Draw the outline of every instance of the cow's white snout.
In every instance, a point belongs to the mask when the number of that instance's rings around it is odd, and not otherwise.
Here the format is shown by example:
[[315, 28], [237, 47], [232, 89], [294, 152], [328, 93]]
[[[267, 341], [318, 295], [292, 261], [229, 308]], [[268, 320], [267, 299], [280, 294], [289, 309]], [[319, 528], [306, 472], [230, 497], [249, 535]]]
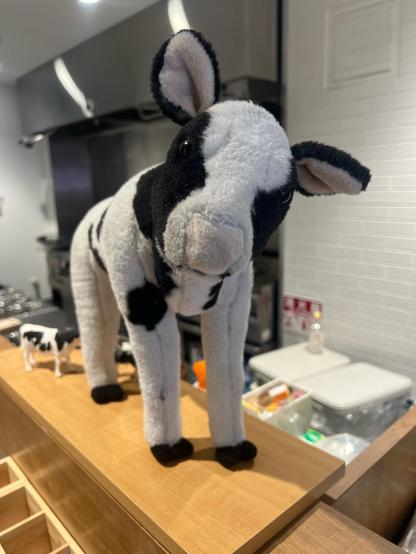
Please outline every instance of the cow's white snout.
[[186, 227], [185, 236], [185, 248], [186, 264], [190, 268], [209, 275], [221, 275], [230, 271], [240, 258], [243, 252], [244, 240], [242, 231], [233, 227], [226, 225], [217, 225], [208, 221], [197, 215], [191, 218]]

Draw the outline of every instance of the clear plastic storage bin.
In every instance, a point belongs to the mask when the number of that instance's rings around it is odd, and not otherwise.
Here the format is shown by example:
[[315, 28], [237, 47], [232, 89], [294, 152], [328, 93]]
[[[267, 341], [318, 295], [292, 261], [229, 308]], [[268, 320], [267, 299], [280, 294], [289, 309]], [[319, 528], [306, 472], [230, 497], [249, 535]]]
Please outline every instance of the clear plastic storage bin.
[[[275, 379], [243, 395], [243, 405], [246, 412], [293, 435], [298, 436], [302, 435], [310, 425], [312, 414], [312, 396], [310, 392], [303, 387], [297, 386], [293, 386], [279, 379]], [[281, 404], [275, 411], [268, 411], [267, 409], [257, 408], [259, 398], [278, 389], [282, 385], [286, 385], [291, 392], [291, 396], [286, 402]]]
[[367, 363], [355, 363], [301, 379], [302, 386], [313, 391], [313, 404], [314, 412], [312, 426], [318, 429], [325, 434], [348, 433], [371, 441], [378, 436], [403, 414], [405, 410], [405, 402], [411, 393], [412, 383], [410, 379], [394, 372], [388, 371]]

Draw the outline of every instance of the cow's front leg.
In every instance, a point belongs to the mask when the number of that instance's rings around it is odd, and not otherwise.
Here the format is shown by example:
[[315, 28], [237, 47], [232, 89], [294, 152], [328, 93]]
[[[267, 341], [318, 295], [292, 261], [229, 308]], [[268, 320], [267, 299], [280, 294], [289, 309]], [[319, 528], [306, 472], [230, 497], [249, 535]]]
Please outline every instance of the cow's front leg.
[[201, 316], [202, 334], [204, 353], [207, 366], [207, 385], [209, 417], [212, 440], [215, 447], [217, 460], [226, 467], [230, 467], [241, 461], [247, 461], [252, 459], [256, 456], [257, 450], [254, 444], [246, 440], [243, 419], [241, 398], [243, 390], [244, 373], [243, 368], [243, 354], [250, 306], [252, 282], [252, 266], [237, 276], [230, 277], [225, 280], [217, 304]]
[[54, 371], [55, 377], [59, 378], [62, 377], [61, 366], [61, 356], [59, 352], [55, 353], [55, 366]]
[[126, 321], [130, 341], [137, 366], [140, 367], [140, 384], [143, 400], [145, 437], [151, 448], [152, 453], [159, 462], [167, 463], [188, 457], [193, 453], [192, 443], [182, 437], [180, 410], [180, 345], [179, 334], [175, 315], [167, 307], [165, 300], [156, 286], [146, 283], [145, 294], [141, 302], [141, 293], [144, 289], [139, 287], [128, 294]]
[[22, 348], [26, 371], [31, 372], [32, 370], [32, 365], [34, 365], [33, 359], [34, 357], [32, 351], [28, 345], [24, 345], [23, 348]]

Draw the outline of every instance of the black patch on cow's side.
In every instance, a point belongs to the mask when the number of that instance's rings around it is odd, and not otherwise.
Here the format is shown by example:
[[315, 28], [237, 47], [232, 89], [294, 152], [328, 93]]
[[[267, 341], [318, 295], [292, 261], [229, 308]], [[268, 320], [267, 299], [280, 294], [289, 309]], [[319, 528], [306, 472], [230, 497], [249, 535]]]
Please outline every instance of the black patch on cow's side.
[[208, 295], [208, 300], [202, 307], [203, 310], [207, 310], [214, 306], [217, 302], [220, 291], [223, 284], [223, 283], [222, 279], [221, 281], [211, 287], [211, 288]]
[[269, 192], [259, 191], [256, 196], [251, 211], [251, 215], [253, 230], [253, 258], [259, 255], [270, 237], [284, 219], [290, 206], [295, 188], [296, 176], [295, 169], [293, 164], [287, 184], [282, 187]]
[[93, 242], [93, 224], [91, 224], [88, 230], [88, 236], [89, 246], [92, 252], [97, 263], [102, 270], [106, 272], [106, 268], [102, 259], [97, 249], [94, 247]]
[[137, 183], [135, 196], [133, 200], [133, 207], [136, 219], [140, 230], [146, 238], [150, 239], [153, 233], [152, 216], [152, 208], [151, 201], [152, 189], [159, 181], [163, 172], [163, 165], [160, 165], [143, 174]]
[[162, 319], [167, 311], [167, 304], [159, 288], [150, 282], [146, 281], [143, 287], [139, 287], [130, 291], [127, 296], [128, 314], [128, 318], [131, 323], [144, 326], [149, 331], [153, 330]]
[[184, 438], [182, 438], [177, 443], [171, 446], [168, 444], [162, 444], [151, 447], [151, 451], [156, 460], [163, 465], [172, 463], [173, 462], [190, 457], [193, 453], [193, 446], [191, 442]]
[[162, 294], [165, 298], [177, 287], [171, 275], [171, 270], [170, 266], [166, 263], [160, 255], [155, 245], [153, 243], [153, 250], [155, 271], [155, 275], [160, 288]]
[[39, 347], [40, 350], [45, 352], [46, 351], [50, 351], [51, 349], [51, 344], [48, 340], [48, 342], [42, 342]]
[[62, 335], [59, 331], [56, 334], [55, 339], [58, 351], [60, 351], [62, 350], [65, 343], [64, 337]]
[[225, 447], [220, 447], [216, 448], [215, 455], [218, 462], [226, 468], [230, 468], [240, 462], [246, 462], [251, 460], [255, 458], [257, 454], [257, 448], [254, 444], [247, 440], [245, 440], [239, 444], [235, 446]]
[[95, 387], [91, 391], [91, 396], [94, 401], [98, 404], [106, 404], [110, 402], [118, 402], [126, 399], [126, 396], [122, 387], [118, 384], [109, 384], [111, 385], [106, 385]]
[[[167, 47], [172, 37], [165, 41], [154, 58], [150, 77], [151, 83], [151, 90], [154, 98], [163, 113], [175, 122], [181, 125], [189, 121], [191, 116], [184, 111], [181, 107], [168, 100], [162, 93], [159, 77], [164, 65], [164, 58]], [[179, 31], [184, 32], [192, 33], [204, 49], [210, 58], [214, 75], [214, 103], [218, 101], [220, 93], [220, 84], [219, 67], [216, 55], [211, 45], [199, 32], [192, 30]]]
[[96, 232], [97, 240], [100, 240], [100, 236], [101, 234], [102, 228], [106, 214], [108, 210], [108, 206], [106, 207], [102, 213], [96, 228]]
[[58, 331], [56, 334], [55, 339], [57, 345], [58, 351], [61, 351], [65, 345], [65, 344], [69, 344], [73, 342], [79, 335], [79, 333], [73, 329], [69, 329], [69, 330]]
[[[370, 180], [371, 176], [369, 169], [361, 164], [349, 154], [343, 150], [314, 141], [305, 141], [292, 146], [291, 150], [295, 160], [299, 161], [305, 158], [313, 158], [343, 170], [347, 172], [362, 185], [362, 191], [366, 190], [368, 184]], [[316, 195], [305, 190], [299, 185], [297, 185], [297, 190], [306, 196], [312, 196]]]
[[33, 331], [28, 331], [23, 334], [23, 338], [27, 339], [29, 341], [36, 346], [39, 346], [42, 342], [43, 334], [44, 336], [43, 332]]

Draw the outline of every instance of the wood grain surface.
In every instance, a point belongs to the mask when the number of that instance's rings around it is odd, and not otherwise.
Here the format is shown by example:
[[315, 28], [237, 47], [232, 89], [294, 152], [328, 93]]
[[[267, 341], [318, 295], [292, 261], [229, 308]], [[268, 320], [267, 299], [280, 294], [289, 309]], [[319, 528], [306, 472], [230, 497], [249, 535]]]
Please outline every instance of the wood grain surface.
[[354, 521], [323, 503], [318, 503], [313, 509], [309, 511], [294, 525], [286, 531], [267, 548], [262, 550], [262, 554], [343, 554], [347, 553], [372, 554], [403, 554], [403, 550], [360, 525]]
[[[0, 353], [0, 386], [7, 395], [45, 429], [48, 434], [61, 446], [146, 529], [170, 551], [194, 553], [253, 552], [284, 527], [318, 498], [344, 473], [343, 462], [247, 415], [246, 422], [248, 436], [259, 447], [259, 455], [253, 463], [230, 472], [213, 460], [214, 453], [209, 439], [205, 394], [184, 383], [181, 403], [185, 436], [192, 440], [195, 450], [194, 457], [173, 467], [163, 467], [154, 460], [143, 438], [141, 399], [125, 372], [120, 378], [130, 393], [127, 401], [101, 406], [96, 405], [90, 400], [85, 378], [82, 374], [68, 374], [58, 380], [54, 377], [51, 362], [43, 362], [29, 374], [25, 372], [19, 350], [13, 349]], [[73, 352], [73, 362], [82, 368], [80, 351]]]
[[0, 351], [3, 350], [4, 350], [15, 347], [14, 346], [14, 345], [4, 337], [0, 335]]

